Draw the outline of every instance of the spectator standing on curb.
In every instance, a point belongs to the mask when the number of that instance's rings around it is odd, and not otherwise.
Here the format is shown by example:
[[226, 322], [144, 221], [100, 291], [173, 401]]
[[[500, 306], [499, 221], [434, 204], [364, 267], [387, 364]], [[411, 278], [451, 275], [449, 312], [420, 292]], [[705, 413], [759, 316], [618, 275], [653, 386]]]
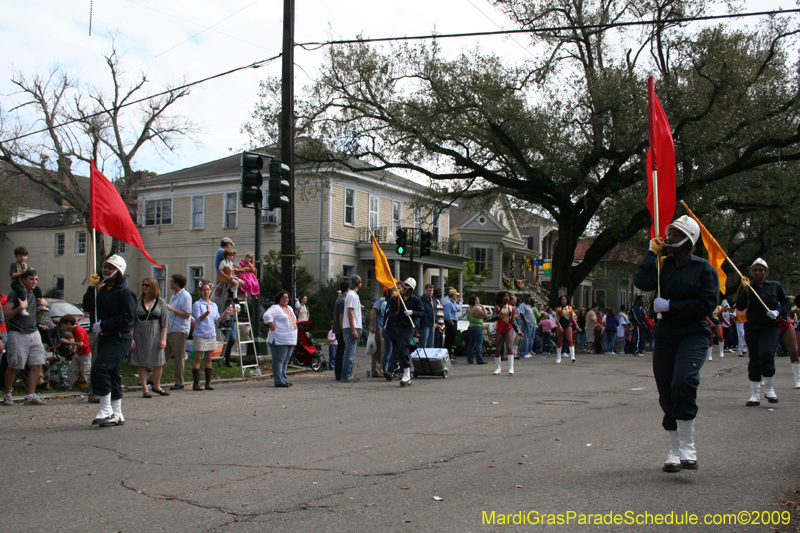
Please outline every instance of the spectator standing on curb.
[[361, 305], [358, 293], [362, 284], [361, 277], [355, 274], [350, 277], [349, 284], [349, 290], [345, 299], [343, 325], [342, 323], [343, 334], [345, 342], [345, 349], [342, 367], [341, 381], [352, 383], [358, 382], [359, 378], [353, 376], [353, 367], [359, 340], [359, 332], [362, 328], [361, 311]]
[[127, 265], [123, 258], [113, 254], [101, 265], [102, 283], [99, 274], [92, 275], [90, 286], [83, 297], [83, 309], [94, 313], [96, 321], [91, 328], [97, 335], [97, 355], [92, 364], [91, 373], [92, 392], [99, 398], [100, 410], [91, 424], [106, 427], [125, 424], [121, 408], [121, 402], [123, 394], [121, 383], [121, 361], [130, 352], [135, 316], [136, 296], [128, 287], [123, 278]]
[[531, 299], [529, 293], [522, 296], [522, 302], [519, 307], [519, 312], [522, 322], [522, 329], [524, 336], [520, 344], [520, 350], [522, 358], [531, 358], [534, 345], [535, 335], [537, 322], [536, 321], [531, 304]]
[[596, 353], [594, 348], [596, 333], [598, 326], [597, 314], [598, 306], [596, 303], [589, 310], [586, 315], [586, 349], [588, 354], [592, 354]]
[[297, 324], [295, 314], [290, 306], [289, 293], [283, 290], [276, 294], [274, 299], [277, 303], [270, 307], [263, 315], [263, 321], [269, 328], [268, 341], [271, 349], [274, 386], [280, 388], [287, 388], [293, 385], [287, 379], [286, 372], [292, 352], [297, 343]]
[[332, 328], [337, 340], [337, 348], [335, 356], [335, 361], [334, 372], [336, 381], [341, 381], [344, 355], [345, 349], [345, 341], [343, 333], [344, 312], [346, 296], [349, 291], [349, 281], [341, 281], [339, 295], [334, 306], [333, 328]]
[[[44, 311], [35, 312], [37, 299], [34, 291], [39, 277], [34, 269], [26, 269], [19, 277], [19, 281], [25, 291], [24, 298], [20, 299], [15, 291], [10, 293], [3, 312], [8, 329], [8, 343], [6, 356], [8, 367], [5, 373], [5, 388], [4, 405], [14, 405], [11, 393], [16, 370], [24, 370], [26, 363], [29, 367], [28, 382], [28, 392], [24, 403], [31, 405], [44, 405], [45, 403], [36, 393], [36, 389], [41, 372], [46, 360], [45, 350], [37, 326], [37, 319], [43, 315]], [[30, 311], [23, 316], [22, 311], [30, 308]]]
[[160, 381], [165, 361], [164, 349], [167, 341], [167, 304], [160, 296], [160, 290], [156, 280], [152, 278], [145, 278], [142, 282], [142, 289], [141, 296], [137, 301], [136, 305], [132, 344], [129, 360], [132, 365], [137, 366], [143, 398], [152, 398], [147, 386], [148, 374], [148, 368], [152, 368], [152, 375], [153, 391], [162, 396], [166, 396], [170, 394], [161, 388]]
[[436, 324], [434, 334], [434, 347], [439, 348], [444, 347], [444, 342], [446, 327], [445, 323], [442, 293], [441, 288], [437, 287], [434, 290], [434, 297], [436, 301]]
[[169, 312], [168, 319], [167, 342], [165, 350], [165, 368], [171, 358], [174, 358], [174, 383], [169, 389], [174, 390], [184, 390], [184, 364], [186, 349], [186, 344], [191, 326], [192, 297], [186, 289], [187, 278], [180, 274], [175, 274], [170, 277], [170, 288], [174, 292], [167, 307]]
[[[17, 296], [18, 300], [24, 300], [26, 291], [20, 281], [21, 274], [26, 270], [30, 268], [26, 262], [29, 253], [27, 248], [21, 246], [16, 248], [14, 252], [16, 260], [10, 267], [11, 289]], [[46, 302], [43, 298], [41, 288], [37, 286], [33, 291], [38, 305], [46, 306]], [[28, 309], [24, 309], [19, 313], [24, 317], [28, 315]]]
[[640, 295], [636, 297], [635, 302], [631, 309], [630, 321], [632, 330], [631, 339], [632, 351], [634, 356], [643, 357], [645, 348], [647, 325], [646, 312], [643, 306], [644, 298]]
[[435, 285], [431, 284], [425, 285], [423, 296], [421, 298], [423, 308], [421, 312], [420, 321], [420, 347], [433, 348], [435, 341], [434, 329], [436, 320], [436, 310], [438, 300], [434, 298]]
[[217, 305], [210, 301], [213, 284], [208, 281], [201, 281], [200, 286], [201, 298], [192, 306], [192, 313], [195, 320], [195, 327], [193, 337], [193, 346], [194, 358], [192, 363], [193, 385], [193, 391], [202, 391], [200, 384], [200, 370], [201, 358], [203, 359], [205, 378], [205, 390], [214, 390], [211, 385], [212, 373], [212, 355], [217, 346], [217, 336], [216, 327], [229, 315], [235, 312], [233, 305], [225, 309], [220, 316]]
[[371, 377], [383, 377], [382, 367], [382, 358], [383, 354], [382, 350], [383, 344], [382, 340], [385, 315], [386, 302], [388, 294], [388, 289], [384, 288], [382, 296], [375, 303], [370, 313], [370, 332], [374, 337], [376, 344], [376, 348], [371, 357]]
[[450, 288], [448, 295], [443, 301], [443, 305], [445, 325], [445, 333], [444, 346], [448, 351], [453, 362], [457, 361], [453, 350], [457, 328], [458, 317], [458, 313], [462, 308], [461, 300], [458, 291], [454, 288]]

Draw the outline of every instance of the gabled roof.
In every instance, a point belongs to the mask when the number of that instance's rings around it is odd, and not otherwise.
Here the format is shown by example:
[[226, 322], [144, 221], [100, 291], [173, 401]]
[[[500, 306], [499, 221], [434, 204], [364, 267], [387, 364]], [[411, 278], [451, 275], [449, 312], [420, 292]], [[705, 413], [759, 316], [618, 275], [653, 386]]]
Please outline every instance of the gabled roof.
[[[28, 179], [20, 174], [7, 163], [0, 161], [0, 178], [13, 180], [15, 188], [22, 193], [20, 201], [20, 208], [35, 209], [35, 210], [56, 212], [66, 209], [62, 204], [62, 199], [55, 193]], [[80, 186], [88, 196], [89, 188], [89, 178], [76, 175], [75, 176]], [[44, 172], [52, 179], [56, 180], [60, 177], [58, 171], [46, 170]], [[41, 169], [34, 167], [30, 167], [34, 172], [41, 173]]]
[[74, 209], [68, 209], [61, 212], [47, 213], [34, 217], [12, 224], [7, 225], [2, 227], [2, 231], [32, 229], [47, 229], [76, 226], [83, 227], [83, 219]]

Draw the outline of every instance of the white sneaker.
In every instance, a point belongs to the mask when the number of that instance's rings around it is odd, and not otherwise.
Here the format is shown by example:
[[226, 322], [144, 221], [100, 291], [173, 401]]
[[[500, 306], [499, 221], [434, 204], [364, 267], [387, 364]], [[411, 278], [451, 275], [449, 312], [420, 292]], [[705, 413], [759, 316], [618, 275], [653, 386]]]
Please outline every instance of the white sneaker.
[[529, 353], [522, 356], [524, 358], [532, 358], [532, 355]]
[[24, 404], [29, 405], [44, 405], [47, 403], [35, 394], [31, 395], [33, 396], [27, 396], [24, 401]]
[[19, 315], [24, 317], [28, 317], [29, 315], [27, 309], [22, 309], [24, 310], [20, 311]]
[[4, 397], [3, 401], [3, 405], [6, 406], [13, 406], [14, 402], [11, 394], [6, 394]]

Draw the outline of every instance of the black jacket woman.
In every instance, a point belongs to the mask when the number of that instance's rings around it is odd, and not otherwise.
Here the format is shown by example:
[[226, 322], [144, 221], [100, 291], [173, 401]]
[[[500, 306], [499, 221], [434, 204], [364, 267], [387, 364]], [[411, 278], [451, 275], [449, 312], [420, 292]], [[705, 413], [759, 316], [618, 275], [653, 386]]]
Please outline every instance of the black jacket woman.
[[667, 226], [667, 235], [663, 242], [659, 239], [652, 239], [649, 252], [635, 273], [634, 284], [642, 291], [654, 291], [659, 288], [658, 257], [663, 248], [665, 257], [661, 258], [660, 279], [660, 292], [653, 302], [654, 311], [662, 314], [653, 332], [655, 343], [653, 354], [653, 367], [659, 395], [659, 403], [664, 413], [662, 425], [668, 434], [670, 449], [662, 470], [670, 472], [697, 468], [697, 456], [693, 438], [695, 417], [698, 411], [696, 400], [700, 369], [704, 364], [710, 333], [707, 319], [719, 301], [719, 281], [715, 270], [707, 261], [691, 254], [700, 234], [699, 225], [688, 216], [682, 216]]
[[[779, 282], [766, 279], [769, 265], [762, 259], [758, 257], [751, 266], [752, 281], [745, 277], [739, 290], [736, 303], [737, 310], [747, 310], [747, 321], [745, 325], [745, 338], [749, 353], [748, 376], [751, 386], [751, 395], [745, 405], [750, 406], [760, 406], [760, 384], [763, 377], [765, 388], [765, 396], [769, 403], [778, 403], [778, 399], [774, 391], [773, 385], [775, 370], [775, 350], [781, 330], [779, 319], [786, 320], [792, 305], [787, 294]], [[753, 293], [760, 297], [760, 301]]]

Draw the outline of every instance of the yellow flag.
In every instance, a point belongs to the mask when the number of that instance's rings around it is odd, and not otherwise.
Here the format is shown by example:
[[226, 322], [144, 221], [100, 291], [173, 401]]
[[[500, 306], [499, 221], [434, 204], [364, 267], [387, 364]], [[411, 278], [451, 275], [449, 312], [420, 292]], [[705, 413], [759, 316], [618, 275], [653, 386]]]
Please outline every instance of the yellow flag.
[[722, 269], [722, 266], [726, 260], [727, 256], [719, 244], [695, 214], [691, 210], [686, 203], [682, 201], [684, 207], [692, 218], [697, 222], [700, 227], [702, 240], [707, 251], [709, 263], [714, 267], [718, 274], [719, 280], [720, 291], [725, 293], [725, 289], [727, 280], [727, 276]]
[[377, 240], [372, 231], [370, 231], [372, 239], [372, 244], [375, 261], [375, 272], [376, 280], [387, 288], [392, 289], [395, 287], [398, 282], [392, 275], [388, 260], [378, 243]]

